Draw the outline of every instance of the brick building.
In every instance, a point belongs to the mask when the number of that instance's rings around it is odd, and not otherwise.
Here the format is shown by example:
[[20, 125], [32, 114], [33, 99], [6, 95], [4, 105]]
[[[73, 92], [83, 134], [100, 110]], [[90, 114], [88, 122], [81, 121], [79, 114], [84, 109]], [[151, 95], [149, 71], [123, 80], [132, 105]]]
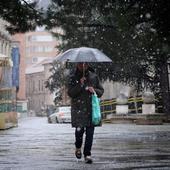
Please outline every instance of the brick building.
[[[27, 73], [32, 71], [32, 67], [32, 66], [37, 64], [44, 60], [44, 59], [48, 59], [52, 57], [55, 57], [58, 52], [57, 47], [56, 49], [57, 43], [56, 39], [52, 36], [52, 34], [44, 30], [43, 26], [42, 28], [37, 28], [36, 31], [32, 32], [28, 32], [24, 34], [15, 34], [13, 37], [13, 46], [17, 46], [19, 47], [20, 59], [20, 63], [19, 82], [19, 89], [17, 95], [17, 108], [18, 112], [22, 112], [27, 111], [27, 102], [29, 102], [29, 100], [28, 96], [26, 96], [27, 83], [26, 82], [26, 71], [27, 69]], [[32, 75], [36, 75], [36, 72], [35, 74]]]
[[[45, 89], [45, 83], [46, 81], [49, 77], [51, 73], [50, 71], [52, 60], [53, 62], [53, 57], [44, 60], [38, 64], [37, 64], [26, 69], [26, 84], [27, 88], [26, 90], [26, 94], [28, 101], [28, 110], [29, 110], [36, 113], [36, 115], [43, 116], [45, 116], [47, 108], [54, 107], [54, 103], [55, 93], [54, 94], [50, 92], [46, 87]], [[69, 99], [66, 93], [66, 91], [64, 87], [63, 86], [62, 92], [63, 90], [63, 98], [62, 105], [68, 105], [69, 103]]]
[[7, 24], [4, 20], [0, 19], [0, 129], [6, 129], [17, 125], [17, 115], [15, 111], [16, 101], [16, 91], [14, 87], [13, 89], [12, 82], [12, 71], [13, 65], [11, 53], [12, 51], [12, 42], [11, 35], [7, 32], [5, 28], [5, 24]]
[[[49, 69], [50, 65], [46, 63], [45, 66], [43, 63], [39, 63], [39, 64], [32, 66], [28, 67], [26, 70], [26, 94], [28, 101], [28, 109], [30, 113], [32, 112], [39, 116], [45, 116], [45, 111], [47, 108], [48, 107], [54, 105], [53, 100], [54, 99], [53, 96], [47, 88], [45, 88], [45, 81], [48, 79], [49, 75]], [[48, 63], [50, 60], [51, 59], [48, 59]], [[47, 63], [47, 60], [46, 61]]]
[[19, 64], [19, 87], [17, 93], [17, 111], [21, 113], [26, 113], [27, 111], [27, 102], [25, 90], [26, 86], [25, 73], [25, 66], [26, 68], [25, 61], [25, 55], [26, 57], [25, 48], [25, 35], [23, 34], [15, 34], [12, 38], [13, 42], [13, 46], [14, 48], [17, 47], [19, 48], [19, 61], [20, 59]]
[[58, 51], [56, 47], [58, 44], [55, 38], [50, 33], [46, 31], [42, 28], [36, 28], [38, 29], [34, 32], [29, 32], [25, 34], [25, 60], [26, 66], [30, 66], [37, 63], [42, 61], [43, 60], [48, 58], [55, 57], [58, 52]]

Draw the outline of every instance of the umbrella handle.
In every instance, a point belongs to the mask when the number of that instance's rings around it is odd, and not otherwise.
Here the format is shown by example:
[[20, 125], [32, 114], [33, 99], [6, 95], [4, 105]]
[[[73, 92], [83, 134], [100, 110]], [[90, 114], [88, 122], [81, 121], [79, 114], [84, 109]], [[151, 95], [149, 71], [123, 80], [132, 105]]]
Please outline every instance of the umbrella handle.
[[83, 77], [85, 77], [85, 63], [83, 63]]

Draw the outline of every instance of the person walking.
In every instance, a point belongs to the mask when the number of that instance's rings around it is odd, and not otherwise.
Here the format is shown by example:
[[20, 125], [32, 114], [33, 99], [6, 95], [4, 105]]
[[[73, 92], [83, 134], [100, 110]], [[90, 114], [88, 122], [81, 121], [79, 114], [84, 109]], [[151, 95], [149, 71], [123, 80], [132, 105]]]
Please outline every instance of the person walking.
[[93, 161], [91, 157], [91, 151], [93, 142], [93, 138], [95, 126], [92, 123], [92, 94], [95, 92], [99, 98], [103, 95], [104, 91], [104, 90], [101, 84], [97, 75], [91, 67], [86, 63], [77, 63], [76, 69], [74, 73], [70, 75], [68, 83], [68, 95], [70, 96], [71, 100], [71, 119], [72, 127], [75, 127], [75, 155], [77, 159], [81, 159], [82, 157], [82, 151], [83, 137], [84, 133], [86, 134], [83, 153], [85, 161], [85, 163], [92, 163]]

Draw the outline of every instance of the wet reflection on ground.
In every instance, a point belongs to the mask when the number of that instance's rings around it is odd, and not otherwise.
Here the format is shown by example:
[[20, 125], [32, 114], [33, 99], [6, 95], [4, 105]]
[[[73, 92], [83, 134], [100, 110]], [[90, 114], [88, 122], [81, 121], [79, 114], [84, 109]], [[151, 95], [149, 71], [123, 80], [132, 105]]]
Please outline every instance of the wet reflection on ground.
[[18, 127], [4, 131], [0, 131], [0, 169], [21, 169], [25, 170], [54, 169], [94, 169], [144, 169], [170, 169], [170, 125], [150, 126], [129, 125], [117, 124], [105, 124], [101, 127], [96, 128], [95, 132], [93, 148], [92, 152], [94, 160], [94, 165], [86, 165], [82, 159], [78, 163], [74, 155], [74, 130], [70, 124], [48, 124], [46, 118], [29, 118], [20, 120]]

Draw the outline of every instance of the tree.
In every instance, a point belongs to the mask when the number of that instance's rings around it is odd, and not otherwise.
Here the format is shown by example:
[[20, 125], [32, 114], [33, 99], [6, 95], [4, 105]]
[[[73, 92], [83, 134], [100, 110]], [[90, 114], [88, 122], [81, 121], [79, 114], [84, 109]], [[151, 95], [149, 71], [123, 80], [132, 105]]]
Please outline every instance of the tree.
[[170, 58], [170, 26], [169, 22], [170, 16], [169, 9], [170, 11], [170, 4], [168, 0], [160, 1], [162, 0], [149, 0], [151, 1], [144, 0], [142, 1], [138, 0], [136, 1], [132, 0], [128, 2], [127, 1], [128, 10], [134, 11], [134, 12], [130, 18], [134, 18], [132, 25], [133, 26], [137, 24], [149, 25], [149, 30], [153, 32], [154, 34], [148, 40], [146, 48], [149, 55], [152, 56], [149, 63], [151, 63], [153, 68], [155, 69], [154, 76], [155, 74], [154, 82], [154, 86], [159, 85], [159, 91], [161, 94], [163, 101], [164, 107], [164, 111], [169, 114], [170, 114], [170, 92], [168, 78], [167, 62]]
[[84, 1], [78, 0], [66, 1], [58, 0], [53, 0], [53, 3], [47, 12], [47, 28], [50, 28], [58, 26], [64, 30], [64, 34], [53, 33], [58, 37], [63, 40], [63, 42], [60, 47], [61, 50], [65, 50], [71, 48], [79, 46], [88, 46], [97, 48], [101, 50], [110, 57], [112, 58], [114, 64], [105, 66], [98, 65], [96, 69], [100, 68], [101, 72], [100, 73], [103, 79], [109, 78], [109, 79], [117, 81], [124, 81], [132, 84], [140, 89], [149, 87], [156, 92], [162, 92], [165, 100], [164, 103], [166, 113], [170, 113], [170, 108], [167, 102], [168, 98], [166, 93], [168, 89], [167, 85], [166, 70], [166, 64], [169, 57], [169, 26], [167, 22], [170, 18], [168, 11], [170, 10], [170, 6], [167, 0], [162, 1], [160, 0], [153, 1], [153, 0], [148, 1], [132, 0], [125, 1], [121, 0], [92, 1], [88, 0]]
[[54, 101], [55, 105], [59, 105], [62, 100], [62, 94], [63, 90], [62, 90], [64, 86], [62, 85], [66, 84], [67, 78], [66, 79], [67, 72], [66, 72], [67, 70], [63, 64], [57, 62], [53, 62], [55, 63], [52, 63], [52, 68], [51, 66], [50, 72], [52, 73], [51, 75], [45, 83], [46, 85], [46, 87], [48, 87], [50, 91], [54, 93], [55, 91], [55, 97]]
[[9, 1], [1, 0], [0, 3], [0, 17], [9, 23], [10, 24], [6, 25], [6, 29], [11, 33], [13, 34], [19, 32], [24, 32], [35, 29], [37, 25], [42, 25], [43, 23], [43, 12], [36, 9], [36, 3], [28, 3], [27, 1], [23, 0], [15, 0]]
[[[52, 5], [49, 9], [47, 15], [47, 28], [56, 27], [56, 26], [60, 27], [64, 30], [64, 34], [53, 33], [57, 36], [62, 39], [63, 43], [60, 47], [61, 50], [65, 50], [71, 48], [79, 46], [87, 46], [99, 48], [101, 50], [114, 60], [116, 68], [111, 65], [109, 71], [110, 71], [109, 78], [116, 80], [124, 80], [123, 72], [122, 70], [126, 71], [127, 78], [128, 76], [128, 71], [131, 72], [130, 69], [122, 69], [123, 65], [130, 68], [131, 64], [126, 56], [128, 54], [132, 57], [134, 64], [137, 59], [131, 54], [132, 50], [130, 50], [136, 42], [133, 39], [133, 34], [131, 34], [133, 30], [129, 30], [127, 24], [126, 19], [117, 7], [119, 4], [114, 1], [109, 0], [104, 2], [100, 1], [92, 1], [88, 0], [88, 1], [54, 1]], [[101, 67], [104, 79], [107, 78], [108, 74], [105, 70], [105, 66]], [[132, 75], [131, 78], [136, 79]]]

